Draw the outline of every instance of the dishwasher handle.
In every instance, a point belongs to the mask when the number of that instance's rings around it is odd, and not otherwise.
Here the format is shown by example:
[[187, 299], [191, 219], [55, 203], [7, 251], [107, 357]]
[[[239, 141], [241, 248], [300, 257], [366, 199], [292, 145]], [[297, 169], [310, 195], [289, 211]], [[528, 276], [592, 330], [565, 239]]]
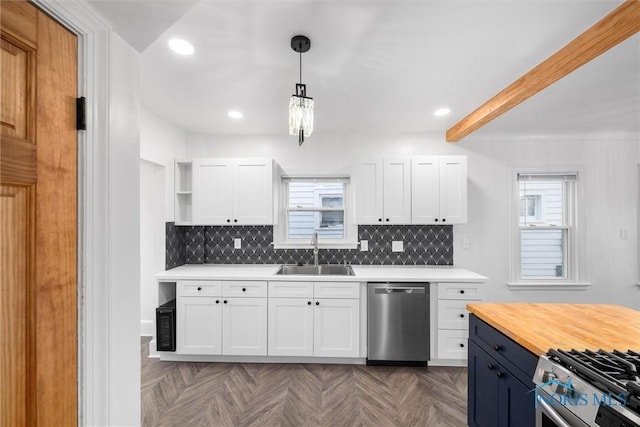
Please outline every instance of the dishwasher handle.
[[377, 287], [373, 289], [375, 294], [425, 294], [425, 287]]

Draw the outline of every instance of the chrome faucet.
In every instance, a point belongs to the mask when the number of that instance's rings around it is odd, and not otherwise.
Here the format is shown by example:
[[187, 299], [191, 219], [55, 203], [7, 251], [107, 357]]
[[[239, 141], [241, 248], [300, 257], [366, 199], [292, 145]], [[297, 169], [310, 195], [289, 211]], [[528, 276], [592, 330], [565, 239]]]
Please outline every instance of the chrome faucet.
[[318, 257], [319, 250], [318, 245], [318, 236], [317, 232], [314, 232], [312, 236], [311, 243], [313, 245], [314, 265], [316, 268], [319, 264]]

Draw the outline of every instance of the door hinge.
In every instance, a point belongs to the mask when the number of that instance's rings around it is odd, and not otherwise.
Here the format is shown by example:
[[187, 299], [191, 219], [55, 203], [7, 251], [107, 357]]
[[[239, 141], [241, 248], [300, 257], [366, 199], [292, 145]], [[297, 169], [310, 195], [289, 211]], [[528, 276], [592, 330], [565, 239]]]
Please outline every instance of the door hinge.
[[86, 97], [80, 97], [76, 99], [76, 124], [77, 130], [87, 130], [86, 123]]

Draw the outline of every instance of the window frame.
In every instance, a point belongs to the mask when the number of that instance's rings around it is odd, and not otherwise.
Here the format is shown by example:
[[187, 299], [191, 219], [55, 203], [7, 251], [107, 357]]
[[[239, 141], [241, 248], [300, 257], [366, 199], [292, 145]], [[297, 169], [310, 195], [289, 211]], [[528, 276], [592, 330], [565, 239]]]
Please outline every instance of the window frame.
[[289, 182], [340, 182], [344, 185], [343, 202], [343, 209], [327, 208], [307, 208], [299, 209], [300, 211], [309, 210], [314, 212], [331, 211], [339, 210], [344, 212], [344, 237], [340, 239], [330, 239], [318, 237], [318, 247], [322, 249], [357, 249], [358, 230], [355, 221], [355, 203], [353, 193], [353, 186], [349, 175], [341, 174], [336, 175], [316, 174], [306, 175], [285, 175], [281, 176], [278, 183], [279, 193], [277, 213], [277, 220], [274, 226], [274, 249], [308, 249], [313, 248], [311, 240], [289, 239], [288, 235], [289, 191]]
[[[510, 281], [507, 285], [513, 290], [550, 289], [559, 290], [566, 289], [582, 290], [592, 285], [587, 281], [588, 273], [588, 264], [586, 260], [586, 228], [584, 218], [584, 211], [585, 201], [583, 188], [584, 184], [584, 172], [582, 166], [570, 166], [568, 167], [540, 168], [521, 168], [513, 169], [511, 182], [512, 186], [510, 201], [511, 206], [510, 219]], [[550, 278], [540, 277], [522, 278], [522, 242], [521, 238], [522, 230], [529, 228], [520, 224], [521, 203], [519, 181], [519, 175], [535, 175], [546, 176], [575, 175], [577, 179], [570, 185], [566, 185], [564, 189], [563, 202], [563, 210], [566, 217], [562, 225], [538, 225], [534, 220], [531, 230], [566, 230], [563, 234], [563, 276]], [[544, 194], [540, 200], [544, 203]]]

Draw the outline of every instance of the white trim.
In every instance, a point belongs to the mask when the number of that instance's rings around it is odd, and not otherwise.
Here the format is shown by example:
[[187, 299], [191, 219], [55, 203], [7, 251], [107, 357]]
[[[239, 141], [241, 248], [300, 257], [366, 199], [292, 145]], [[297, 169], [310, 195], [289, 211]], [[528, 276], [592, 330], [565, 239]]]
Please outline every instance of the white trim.
[[314, 357], [292, 356], [249, 356], [227, 355], [196, 355], [180, 354], [169, 352], [159, 352], [161, 361], [167, 361], [211, 362], [240, 363], [311, 363], [334, 364], [341, 364], [362, 365], [366, 364], [366, 358], [328, 357]]
[[108, 425], [112, 394], [109, 384], [110, 351], [109, 330], [110, 321], [108, 251], [109, 244], [108, 223], [108, 159], [107, 152], [109, 140], [109, 72], [110, 30], [107, 24], [84, 2], [77, 0], [33, 0], [35, 4], [78, 36], [78, 96], [87, 96], [87, 131], [79, 133], [78, 142], [78, 353], [78, 425]]
[[548, 290], [552, 291], [565, 290], [585, 290], [589, 289], [593, 285], [590, 283], [570, 283], [558, 281], [555, 281], [550, 283], [546, 282], [542, 283], [538, 282], [538, 283], [529, 282], [523, 283], [507, 283], [507, 286], [512, 290]]

